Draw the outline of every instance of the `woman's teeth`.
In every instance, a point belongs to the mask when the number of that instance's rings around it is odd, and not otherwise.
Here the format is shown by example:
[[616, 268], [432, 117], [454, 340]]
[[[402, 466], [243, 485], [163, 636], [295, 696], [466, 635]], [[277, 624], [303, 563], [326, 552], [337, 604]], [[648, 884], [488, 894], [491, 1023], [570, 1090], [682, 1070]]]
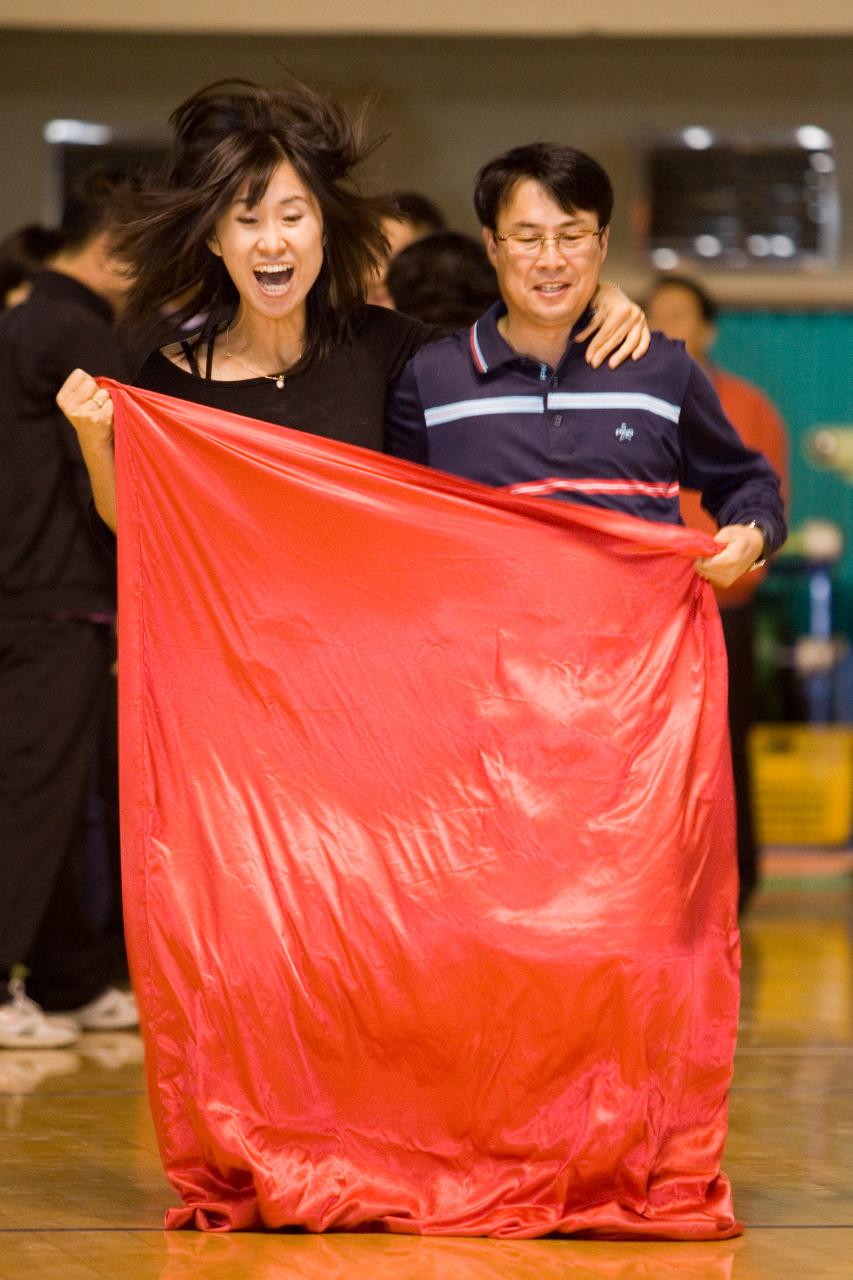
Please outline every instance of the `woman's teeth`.
[[293, 275], [293, 267], [287, 266], [261, 266], [254, 269], [254, 275], [259, 284], [264, 291], [270, 293], [283, 292]]

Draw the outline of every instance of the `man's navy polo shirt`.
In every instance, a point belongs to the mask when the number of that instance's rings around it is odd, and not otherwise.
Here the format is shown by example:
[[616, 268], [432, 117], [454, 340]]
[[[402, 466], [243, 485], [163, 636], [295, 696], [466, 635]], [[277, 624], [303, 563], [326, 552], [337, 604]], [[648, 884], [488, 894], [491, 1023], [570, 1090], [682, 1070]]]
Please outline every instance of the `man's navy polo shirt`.
[[[469, 329], [422, 348], [408, 363], [388, 398], [385, 446], [388, 453], [493, 486], [516, 486], [526, 494], [548, 494], [629, 513], [656, 522], [680, 523], [678, 494], [681, 486], [701, 491], [704, 505], [720, 526], [757, 520], [770, 535], [771, 550], [785, 539], [785, 522], [778, 477], [763, 456], [745, 446], [725, 416], [711, 382], [680, 344], [655, 333], [645, 358], [595, 370], [584, 360], [585, 346], [570, 340], [563, 358], [555, 369], [514, 352], [498, 331], [497, 323], [506, 308], [499, 302]], [[579, 331], [589, 318], [584, 315], [574, 330]]]

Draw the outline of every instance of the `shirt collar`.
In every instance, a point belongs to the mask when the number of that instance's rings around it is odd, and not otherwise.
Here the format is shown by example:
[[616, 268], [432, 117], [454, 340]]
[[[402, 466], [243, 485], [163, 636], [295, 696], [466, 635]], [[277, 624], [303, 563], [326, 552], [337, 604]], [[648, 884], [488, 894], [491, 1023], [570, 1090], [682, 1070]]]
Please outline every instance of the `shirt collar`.
[[61, 299], [65, 301], [73, 300], [110, 321], [115, 317], [111, 304], [102, 296], [72, 277], [64, 273], [43, 268], [34, 277], [31, 296], [47, 300]]
[[[506, 314], [507, 308], [503, 301], [499, 300], [481, 317], [471, 327], [468, 332], [469, 349], [475, 369], [481, 374], [489, 373], [506, 364], [521, 361], [532, 361], [530, 357], [520, 356], [503, 337], [498, 329], [498, 321]], [[583, 356], [585, 344], [573, 344], [572, 336], [590, 322], [592, 307], [586, 310], [573, 327], [561, 365], [577, 355]]]

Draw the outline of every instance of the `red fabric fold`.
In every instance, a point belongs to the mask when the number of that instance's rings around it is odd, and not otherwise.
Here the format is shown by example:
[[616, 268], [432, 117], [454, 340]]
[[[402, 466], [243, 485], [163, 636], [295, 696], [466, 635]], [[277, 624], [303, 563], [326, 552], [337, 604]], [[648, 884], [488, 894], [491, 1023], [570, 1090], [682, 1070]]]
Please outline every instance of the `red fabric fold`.
[[702, 534], [560, 502], [500, 492], [325, 440], [109, 383], [116, 402], [119, 525], [121, 760], [127, 928], [135, 986], [143, 1014], [152, 1104], [165, 1170], [184, 1203], [166, 1223], [209, 1230], [378, 1228], [401, 1233], [534, 1237], [555, 1231], [605, 1237], [720, 1238], [739, 1232], [721, 1162], [737, 1014], [736, 876], [723, 650], [716, 604], [691, 564], [714, 545]]

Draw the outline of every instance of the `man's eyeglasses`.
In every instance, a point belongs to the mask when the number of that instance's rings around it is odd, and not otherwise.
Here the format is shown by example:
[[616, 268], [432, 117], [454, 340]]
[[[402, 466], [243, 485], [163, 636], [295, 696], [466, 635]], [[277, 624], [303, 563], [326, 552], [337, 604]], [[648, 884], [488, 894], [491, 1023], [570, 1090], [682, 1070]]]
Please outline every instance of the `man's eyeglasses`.
[[581, 254], [590, 247], [595, 236], [599, 238], [605, 228], [600, 228], [596, 230], [570, 231], [561, 232], [554, 236], [541, 236], [524, 234], [496, 235], [496, 239], [504, 243], [511, 256], [528, 257], [535, 257], [544, 251], [546, 243], [552, 240], [557, 251], [561, 256], [568, 257]]

